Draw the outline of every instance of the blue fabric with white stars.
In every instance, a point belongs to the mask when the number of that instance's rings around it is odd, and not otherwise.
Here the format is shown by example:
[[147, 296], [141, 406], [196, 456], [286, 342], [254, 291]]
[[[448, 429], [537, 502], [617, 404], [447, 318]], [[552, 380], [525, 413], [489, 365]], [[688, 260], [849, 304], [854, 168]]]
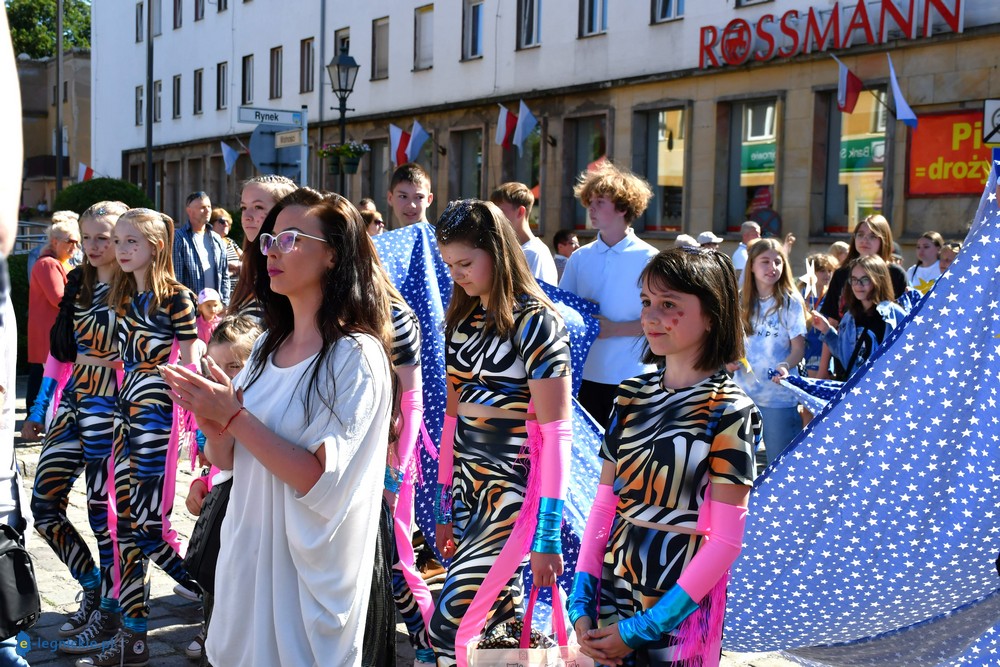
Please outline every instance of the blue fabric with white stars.
[[995, 564], [1000, 546], [1000, 412], [996, 403], [1000, 376], [1000, 214], [996, 194], [996, 171], [992, 171], [972, 228], [955, 262], [889, 337], [867, 366], [850, 378], [797, 439], [757, 481], [751, 499], [742, 554], [732, 569], [724, 639], [725, 650], [748, 651], [782, 650], [805, 665], [1000, 665], [1000, 580]]
[[[436, 448], [440, 440], [446, 397], [446, 379], [444, 317], [451, 296], [453, 282], [438, 248], [433, 227], [428, 223], [418, 223], [401, 229], [386, 232], [373, 238], [380, 258], [394, 284], [419, 319], [421, 331], [421, 361], [423, 382], [424, 418], [428, 433]], [[565, 521], [562, 529], [565, 572], [558, 582], [568, 591], [570, 587], [580, 544], [600, 476], [601, 464], [597, 456], [603, 435], [600, 428], [574, 399], [573, 422], [573, 455], [569, 490], [564, 512]], [[542, 287], [562, 315], [569, 334], [573, 372], [573, 393], [578, 392], [585, 358], [598, 333], [597, 306], [567, 291], [542, 283]], [[437, 461], [419, 447], [423, 483], [416, 488], [416, 520], [429, 545], [435, 547], [433, 497], [437, 480]], [[541, 621], [546, 614], [543, 606], [535, 611]], [[548, 601], [548, 592], [543, 590], [539, 598]], [[525, 574], [526, 586], [530, 586], [530, 571]]]

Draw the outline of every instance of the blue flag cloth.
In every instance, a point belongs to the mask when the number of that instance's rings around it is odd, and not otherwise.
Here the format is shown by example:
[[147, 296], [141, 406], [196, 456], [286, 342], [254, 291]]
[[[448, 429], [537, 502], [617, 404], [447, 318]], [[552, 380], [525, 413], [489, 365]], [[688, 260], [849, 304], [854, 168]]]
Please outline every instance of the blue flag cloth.
[[995, 664], [1000, 651], [998, 620], [1000, 578], [995, 564], [1000, 546], [1000, 414], [998, 398], [1000, 370], [1000, 211], [997, 207], [995, 172], [990, 177], [972, 228], [954, 264], [890, 335], [866, 366], [848, 380], [843, 390], [757, 481], [751, 499], [742, 554], [732, 569], [723, 648], [742, 651], [782, 650], [809, 665], [914, 665]]
[[[453, 281], [438, 248], [433, 227], [426, 222], [377, 235], [373, 241], [392, 282], [416, 314], [421, 327], [421, 361], [423, 382], [424, 418], [429, 436], [437, 448], [442, 430], [446, 396], [446, 380], [444, 316], [451, 297]], [[571, 584], [580, 542], [597, 488], [601, 467], [598, 455], [603, 435], [600, 428], [574, 399], [573, 422], [573, 460], [563, 530], [563, 553], [566, 573], [559, 580], [567, 590]], [[598, 335], [597, 306], [569, 292], [543, 283], [542, 287], [562, 315], [570, 338], [574, 393], [579, 389], [584, 361], [591, 345]], [[430, 545], [434, 547], [434, 528], [433, 497], [437, 480], [437, 461], [420, 447], [422, 482], [416, 489], [416, 521]]]

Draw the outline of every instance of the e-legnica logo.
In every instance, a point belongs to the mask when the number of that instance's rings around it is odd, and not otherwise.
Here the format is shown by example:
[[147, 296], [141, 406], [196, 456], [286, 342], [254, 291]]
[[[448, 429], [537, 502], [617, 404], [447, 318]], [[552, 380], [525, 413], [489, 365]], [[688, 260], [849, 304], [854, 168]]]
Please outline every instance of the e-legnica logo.
[[15, 651], [17, 655], [22, 657], [27, 655], [31, 650], [31, 640], [29, 635], [25, 631], [21, 631], [16, 636], [16, 644]]

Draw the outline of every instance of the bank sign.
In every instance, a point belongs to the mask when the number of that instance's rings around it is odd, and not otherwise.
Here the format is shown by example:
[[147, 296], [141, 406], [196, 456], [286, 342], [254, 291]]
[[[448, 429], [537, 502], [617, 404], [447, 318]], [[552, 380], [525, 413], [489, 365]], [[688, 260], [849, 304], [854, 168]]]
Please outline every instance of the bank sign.
[[981, 195], [992, 166], [991, 146], [982, 142], [982, 111], [919, 115], [919, 131], [909, 133], [908, 171], [907, 188], [908, 196]]
[[891, 40], [927, 38], [945, 26], [955, 33], [964, 32], [964, 0], [870, 0], [866, 2], [833, 2], [831, 7], [818, 8], [812, 7], [807, 11], [791, 10], [779, 16], [768, 13], [753, 22], [738, 17], [724, 26], [703, 26], [700, 31], [699, 64], [700, 69], [727, 66], [739, 66], [752, 61], [768, 61], [776, 58], [785, 59], [808, 53], [845, 49], [853, 46], [883, 44]]

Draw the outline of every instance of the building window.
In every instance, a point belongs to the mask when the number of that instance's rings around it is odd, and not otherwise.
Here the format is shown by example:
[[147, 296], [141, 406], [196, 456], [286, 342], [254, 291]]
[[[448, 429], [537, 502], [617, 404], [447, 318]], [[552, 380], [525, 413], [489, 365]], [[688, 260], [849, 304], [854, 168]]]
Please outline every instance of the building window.
[[767, 3], [767, 2], [771, 2], [774, 0], [736, 0], [735, 5], [737, 8]]
[[283, 51], [282, 47], [271, 48], [270, 55], [269, 97], [271, 99], [281, 98], [282, 94], [282, 71]]
[[452, 168], [457, 170], [454, 174], [457, 178], [458, 198], [482, 198], [482, 179], [483, 133], [481, 129], [451, 132], [452, 147], [457, 150], [458, 156], [457, 164], [453, 164]]
[[382, 17], [384, 18], [375, 19], [372, 24], [372, 80], [383, 79], [388, 77], [389, 70], [388, 66], [389, 62], [389, 17]]
[[253, 103], [253, 54], [242, 57], [242, 76], [241, 99], [241, 103], [245, 105]]
[[153, 122], [160, 122], [161, 118], [162, 88], [162, 80], [153, 81]]
[[228, 106], [228, 62], [222, 62], [217, 64], [217, 77], [216, 81], [217, 87], [216, 94], [218, 110], [225, 110]]
[[742, 223], [749, 218], [761, 223], [762, 231], [767, 232], [769, 224], [773, 226], [777, 219], [776, 212], [777, 185], [776, 176], [777, 157], [780, 153], [777, 128], [777, 99], [766, 99], [733, 105], [730, 120], [730, 160], [728, 180], [727, 232], [738, 232]]
[[144, 37], [144, 4], [140, 2], [136, 4], [135, 41], [138, 43], [143, 41]]
[[162, 0], [147, 0], [148, 4], [152, 11], [153, 29], [153, 37], [162, 35]]
[[[567, 183], [572, 184], [581, 173], [593, 169], [596, 163], [607, 159], [607, 119], [604, 115], [573, 119], [567, 121], [568, 129], [573, 142], [571, 146], [573, 153], [570, 163], [574, 171], [567, 175]], [[586, 229], [591, 227], [586, 207], [578, 203], [573, 209], [573, 226], [577, 229]]]
[[[370, 158], [367, 162], [369, 173], [368, 181], [370, 188], [369, 193], [386, 222], [390, 222], [390, 214], [387, 208], [386, 199], [383, 193], [387, 192], [392, 169], [389, 153], [390, 145], [387, 139], [376, 139], [365, 141], [371, 147]], [[432, 219], [429, 213], [427, 219]]]
[[669, 109], [646, 113], [644, 127], [645, 135], [641, 151], [636, 151], [636, 171], [644, 174], [655, 194], [641, 220], [646, 231], [682, 232], [683, 214], [683, 200], [685, 181], [685, 168], [687, 156], [686, 135], [686, 113], [684, 109]]
[[877, 88], [860, 97], [852, 114], [839, 112], [835, 93], [828, 94], [829, 128], [825, 186], [825, 208], [824, 231], [828, 233], [851, 233], [858, 223], [869, 215], [881, 213], [883, 208], [883, 184], [885, 177], [887, 141], [884, 104], [886, 92], [885, 88]]
[[350, 50], [350, 28], [343, 28], [336, 31], [334, 35], [334, 46], [335, 56], [345, 50], [349, 52]]
[[308, 38], [300, 41], [300, 93], [308, 93], [314, 91], [315, 71], [315, 47], [313, 38]]
[[684, 0], [652, 0], [652, 23], [658, 23], [683, 18], [684, 12]]
[[178, 29], [182, 27], [182, 20], [183, 0], [174, 0], [173, 7], [173, 28]]
[[481, 58], [483, 54], [483, 22], [484, 8], [482, 0], [465, 0], [463, 10], [463, 51], [462, 56], [463, 60]]
[[518, 9], [517, 24], [518, 28], [517, 43], [517, 49], [529, 48], [540, 45], [541, 37], [541, 12], [542, 0], [518, 0]]
[[217, 0], [217, 11], [220, 12], [228, 10], [228, 0]]
[[143, 125], [144, 121], [143, 94], [143, 86], [136, 86], [135, 91], [135, 125], [139, 126]]
[[196, 69], [193, 74], [193, 114], [202, 114], [203, 110], [203, 69]]
[[607, 0], [580, 0], [579, 35], [583, 37], [594, 35], [602, 34], [607, 31]]
[[181, 75], [174, 75], [172, 83], [172, 118], [178, 118], [181, 116]]
[[199, 21], [204, 19], [205, 9], [205, 0], [194, 0], [194, 21]]
[[433, 64], [433, 4], [416, 8], [414, 18], [414, 70], [422, 70], [431, 68]]

